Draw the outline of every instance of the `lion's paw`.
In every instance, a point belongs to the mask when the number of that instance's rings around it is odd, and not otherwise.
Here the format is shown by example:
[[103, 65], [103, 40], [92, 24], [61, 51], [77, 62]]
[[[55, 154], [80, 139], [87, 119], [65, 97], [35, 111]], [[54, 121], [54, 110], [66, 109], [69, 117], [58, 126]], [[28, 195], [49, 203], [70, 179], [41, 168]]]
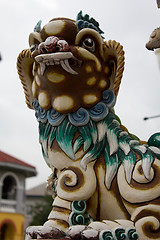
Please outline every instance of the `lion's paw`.
[[90, 239], [91, 240], [98, 240], [99, 238], [99, 232], [96, 230], [86, 226], [82, 225], [75, 225], [77, 226], [73, 226], [69, 228], [67, 233], [70, 238], [73, 239], [78, 240], [82, 239], [86, 240]]
[[72, 239], [93, 240], [104, 240], [108, 239], [113, 240], [118, 240], [122, 239], [131, 240], [136, 240], [138, 239], [138, 235], [134, 226], [130, 224], [133, 222], [127, 221], [122, 221], [124, 220], [117, 222], [113, 221], [95, 222], [91, 223], [89, 226], [85, 226], [79, 225], [73, 226], [69, 228], [67, 233], [70, 238]]
[[53, 227], [39, 226], [31, 226], [26, 229], [26, 233], [25, 240], [40, 239], [54, 239], [52, 238], [56, 239], [63, 238], [66, 236], [66, 233], [61, 230], [58, 229]]

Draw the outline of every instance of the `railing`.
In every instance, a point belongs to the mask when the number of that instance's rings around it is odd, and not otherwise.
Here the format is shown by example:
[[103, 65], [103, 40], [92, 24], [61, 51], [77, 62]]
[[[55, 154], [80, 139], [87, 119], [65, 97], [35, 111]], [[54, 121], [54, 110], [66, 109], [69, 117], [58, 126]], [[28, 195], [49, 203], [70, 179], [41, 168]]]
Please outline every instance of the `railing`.
[[16, 208], [17, 202], [15, 200], [1, 199], [0, 200], [0, 211], [3, 212], [10, 212], [15, 213], [16, 212]]

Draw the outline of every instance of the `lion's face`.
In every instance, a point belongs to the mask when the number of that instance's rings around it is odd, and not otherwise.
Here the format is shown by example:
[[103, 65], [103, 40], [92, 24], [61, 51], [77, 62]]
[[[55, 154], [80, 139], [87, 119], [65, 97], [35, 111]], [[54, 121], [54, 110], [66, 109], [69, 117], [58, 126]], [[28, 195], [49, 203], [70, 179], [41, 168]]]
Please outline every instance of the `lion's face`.
[[64, 18], [58, 18], [52, 20], [43, 27], [41, 31], [31, 33], [29, 37], [30, 50], [26, 52], [22, 51], [18, 58], [18, 71], [24, 87], [28, 106], [32, 108], [32, 102], [37, 98], [41, 107], [47, 111], [52, 106], [58, 113], [65, 113], [74, 112], [81, 107], [90, 108], [98, 103], [102, 98], [103, 91], [107, 89], [113, 89], [114, 82], [117, 64], [117, 53], [115, 49], [111, 49], [103, 40], [99, 33], [95, 30], [88, 28], [78, 29], [75, 21]]
[[104, 48], [105, 46], [101, 37], [95, 30], [89, 29], [83, 29], [78, 32], [75, 22], [70, 20], [62, 19], [55, 19], [45, 25], [40, 34], [42, 40], [40, 43], [36, 43], [36, 37], [32, 34], [30, 38], [32, 53], [33, 58], [34, 56], [34, 65], [33, 74], [34, 78], [32, 88], [34, 97], [38, 99], [41, 107], [48, 110], [51, 106], [58, 112], [62, 113], [75, 112], [80, 106], [87, 108], [91, 107], [101, 100], [101, 95], [104, 90], [110, 88], [110, 78], [112, 70], [110, 61], [114, 59], [109, 56], [107, 60], [104, 56]]

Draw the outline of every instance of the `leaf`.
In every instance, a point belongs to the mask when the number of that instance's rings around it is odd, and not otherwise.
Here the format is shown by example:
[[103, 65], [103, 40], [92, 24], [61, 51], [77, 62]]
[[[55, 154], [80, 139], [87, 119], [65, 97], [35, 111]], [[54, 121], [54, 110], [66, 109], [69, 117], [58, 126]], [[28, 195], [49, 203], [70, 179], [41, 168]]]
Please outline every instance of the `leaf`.
[[102, 141], [95, 143], [97, 144], [92, 145], [89, 151], [85, 154], [81, 160], [81, 165], [84, 170], [86, 170], [87, 166], [88, 163], [92, 161], [95, 161], [101, 154], [105, 147], [106, 142], [106, 138], [105, 137]]
[[78, 127], [78, 131], [80, 135], [83, 139], [84, 144], [83, 149], [85, 153], [89, 148], [91, 146], [92, 140], [92, 139], [88, 125], [82, 127]]
[[48, 140], [50, 132], [52, 127], [50, 123], [46, 123], [48, 124], [45, 124], [45, 128], [44, 132], [42, 136], [42, 145], [45, 155], [48, 156]]
[[72, 142], [77, 129], [75, 126], [74, 126], [69, 122], [67, 116], [63, 121], [58, 127], [56, 133], [56, 138], [57, 142], [60, 147], [70, 158], [74, 160], [75, 158], [72, 145]]
[[53, 142], [56, 136], [57, 127], [52, 127], [49, 137], [48, 142], [49, 147], [52, 148]]
[[154, 156], [150, 150], [149, 151], [149, 148], [143, 156], [142, 161], [142, 168], [145, 176], [149, 181], [150, 179], [150, 172], [151, 166], [154, 160]]
[[90, 133], [92, 137], [93, 144], [95, 144], [98, 138], [97, 128], [95, 123], [91, 120], [90, 120], [88, 124], [90, 132]]
[[115, 176], [116, 175], [119, 164], [118, 154], [117, 156], [117, 154], [113, 154], [111, 157], [109, 153], [110, 149], [109, 151], [109, 146], [107, 143], [107, 145], [104, 152], [104, 157], [106, 165], [105, 183], [105, 184], [108, 190], [109, 189], [110, 189], [111, 184], [113, 179]]
[[75, 141], [73, 148], [74, 153], [76, 153], [81, 146], [82, 146], [83, 142], [83, 139], [80, 135]]
[[131, 150], [128, 155], [125, 155], [123, 160], [123, 164], [125, 171], [126, 179], [129, 184], [130, 184], [132, 176], [133, 171], [136, 161], [136, 155], [133, 150]]
[[44, 133], [45, 129], [45, 124], [44, 124], [40, 122], [39, 123], [39, 141], [41, 144]]

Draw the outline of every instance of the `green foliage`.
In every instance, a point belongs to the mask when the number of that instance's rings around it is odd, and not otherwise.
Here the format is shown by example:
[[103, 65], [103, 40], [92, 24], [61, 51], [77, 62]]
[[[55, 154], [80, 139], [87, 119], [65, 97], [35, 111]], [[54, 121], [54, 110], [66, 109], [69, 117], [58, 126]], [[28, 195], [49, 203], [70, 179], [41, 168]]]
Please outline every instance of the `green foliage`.
[[32, 207], [31, 212], [31, 213], [33, 217], [31, 222], [30, 225], [36, 225], [34, 226], [42, 225], [47, 221], [48, 217], [49, 214], [52, 208], [52, 206], [53, 198], [49, 195], [45, 195], [42, 200], [41, 203], [38, 203]]

